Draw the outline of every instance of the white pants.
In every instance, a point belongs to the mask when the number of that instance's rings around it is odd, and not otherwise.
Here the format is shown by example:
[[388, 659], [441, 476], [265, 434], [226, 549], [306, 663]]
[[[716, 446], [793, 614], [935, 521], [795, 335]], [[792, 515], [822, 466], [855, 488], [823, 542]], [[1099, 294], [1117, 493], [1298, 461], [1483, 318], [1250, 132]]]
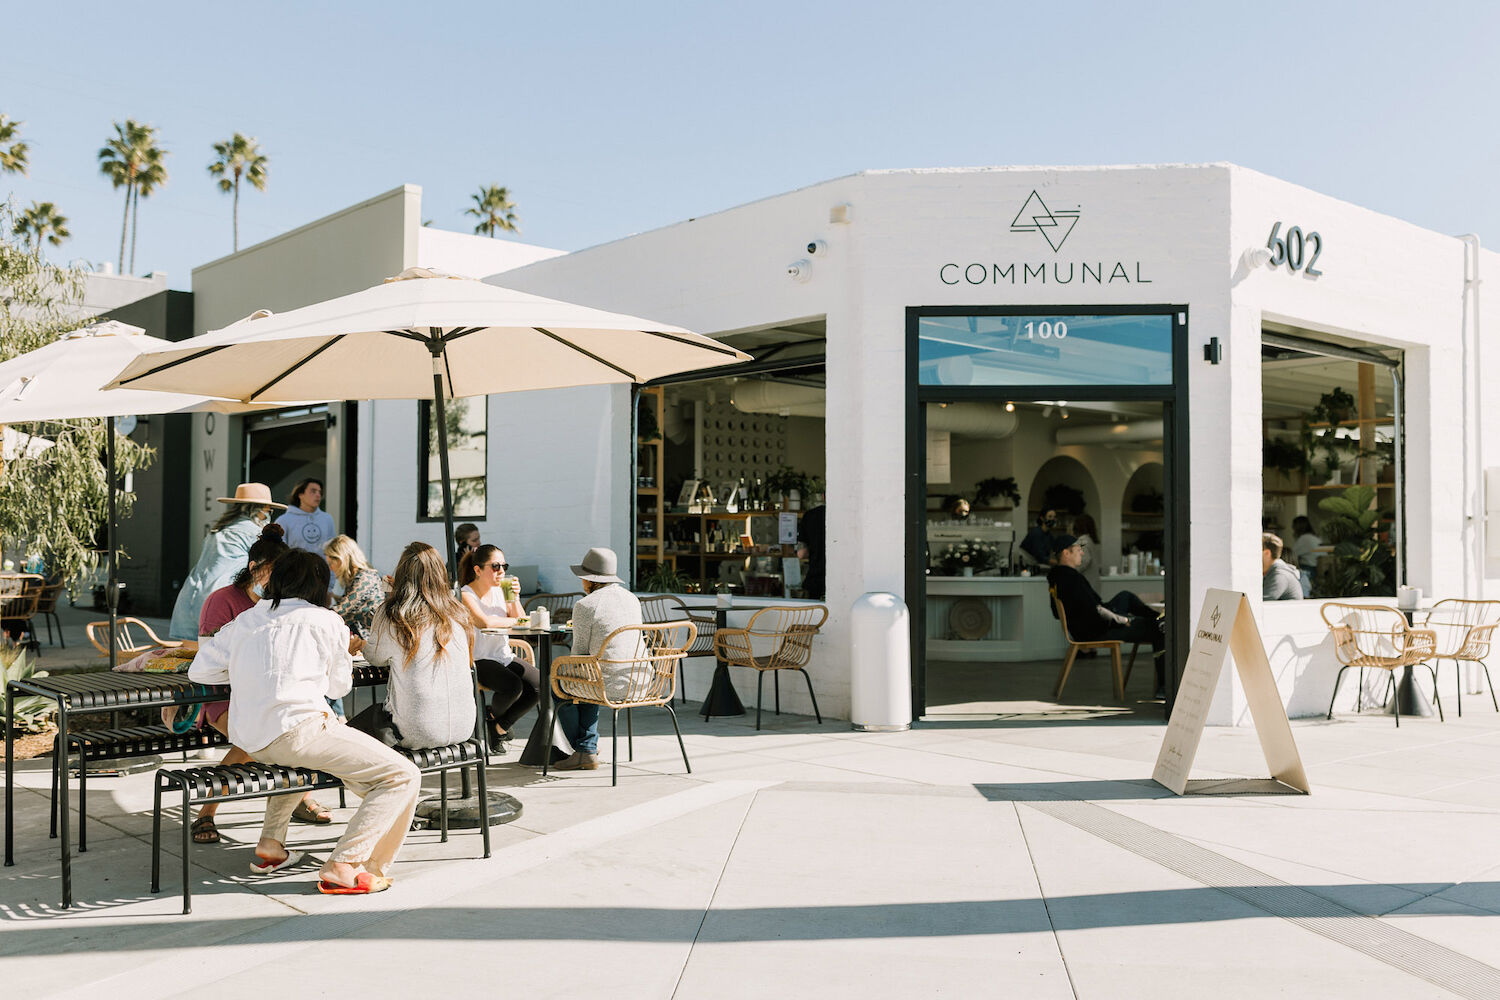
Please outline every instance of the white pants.
[[[362, 801], [328, 860], [362, 866], [374, 875], [383, 875], [405, 840], [419, 796], [422, 776], [414, 764], [371, 737], [323, 715], [306, 720], [252, 755], [263, 763], [314, 769], [336, 775]], [[261, 837], [285, 844], [290, 817], [302, 795], [285, 793], [268, 799]]]

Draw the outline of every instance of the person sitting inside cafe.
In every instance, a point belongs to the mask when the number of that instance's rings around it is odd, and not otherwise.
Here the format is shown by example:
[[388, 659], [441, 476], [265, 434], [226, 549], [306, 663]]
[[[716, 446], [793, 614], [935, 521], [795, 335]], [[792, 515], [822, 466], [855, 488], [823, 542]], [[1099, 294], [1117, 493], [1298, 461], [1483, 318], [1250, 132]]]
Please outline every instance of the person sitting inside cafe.
[[1132, 591], [1122, 591], [1107, 601], [1103, 600], [1079, 570], [1084, 551], [1072, 535], [1060, 535], [1053, 540], [1054, 564], [1047, 573], [1048, 586], [1055, 592], [1066, 614], [1069, 632], [1079, 641], [1110, 640], [1151, 645], [1156, 677], [1155, 698], [1165, 697], [1164, 620]]
[[1274, 533], [1264, 532], [1263, 537], [1262, 562], [1263, 572], [1263, 600], [1302, 600], [1304, 596], [1301, 579], [1298, 569], [1282, 559], [1283, 540]]
[[[266, 598], [202, 641], [187, 676], [198, 683], [230, 684], [229, 737], [262, 763], [320, 770], [340, 778], [362, 801], [319, 873], [318, 891], [332, 895], [380, 892], [391, 885], [387, 872], [405, 840], [421, 789], [421, 774], [412, 762], [368, 735], [336, 721], [325, 697], [346, 695], [352, 688], [352, 655], [364, 645], [329, 607], [327, 563], [315, 553], [293, 549], [276, 560], [266, 587]], [[279, 795], [270, 798], [250, 869], [253, 874], [268, 875], [298, 863], [302, 854], [288, 849], [285, 834], [299, 796]]]
[[[634, 670], [651, 669], [649, 662], [643, 665], [618, 661], [631, 661], [640, 656], [642, 647], [639, 633], [617, 637], [607, 650], [604, 643], [611, 633], [624, 626], [643, 624], [641, 603], [617, 575], [617, 556], [612, 549], [596, 547], [590, 549], [580, 564], [570, 567], [580, 577], [585, 595], [574, 604], [572, 650], [574, 656], [599, 656], [605, 661], [617, 661], [612, 665], [604, 663], [604, 690], [613, 698], [622, 698], [632, 688]], [[557, 770], [598, 770], [598, 706], [559, 699], [556, 713], [565, 735], [576, 752], [555, 766]], [[570, 688], [566, 674], [559, 672], [559, 687], [565, 692]]]

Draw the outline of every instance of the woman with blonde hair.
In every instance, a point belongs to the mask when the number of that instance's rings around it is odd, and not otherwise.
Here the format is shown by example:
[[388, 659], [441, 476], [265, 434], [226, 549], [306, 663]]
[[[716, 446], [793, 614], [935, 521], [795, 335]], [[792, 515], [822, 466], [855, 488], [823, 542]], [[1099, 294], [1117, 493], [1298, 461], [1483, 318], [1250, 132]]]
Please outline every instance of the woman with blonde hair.
[[391, 746], [401, 746], [415, 749], [445, 746], [465, 740], [474, 733], [476, 720], [475, 692], [469, 666], [472, 634], [466, 609], [451, 593], [443, 559], [432, 546], [416, 541], [405, 548], [395, 569], [393, 589], [377, 611], [364, 653], [370, 664], [390, 666], [386, 701], [362, 711], [349, 724]]
[[331, 571], [344, 593], [335, 600], [333, 610], [338, 613], [355, 633], [363, 637], [368, 635], [376, 611], [386, 596], [381, 574], [370, 565], [364, 553], [356, 541], [348, 535], [341, 534], [332, 538], [323, 549]]

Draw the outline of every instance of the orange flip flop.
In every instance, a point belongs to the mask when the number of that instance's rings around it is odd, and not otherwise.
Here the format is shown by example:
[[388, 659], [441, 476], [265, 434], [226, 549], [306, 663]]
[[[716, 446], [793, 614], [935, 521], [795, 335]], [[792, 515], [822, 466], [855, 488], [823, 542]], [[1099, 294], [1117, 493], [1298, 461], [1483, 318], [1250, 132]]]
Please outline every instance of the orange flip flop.
[[318, 891], [323, 894], [332, 895], [370, 894], [383, 891], [389, 888], [392, 884], [389, 878], [374, 875], [367, 872], [363, 872], [358, 875], [354, 886], [346, 886], [320, 879], [318, 883]]

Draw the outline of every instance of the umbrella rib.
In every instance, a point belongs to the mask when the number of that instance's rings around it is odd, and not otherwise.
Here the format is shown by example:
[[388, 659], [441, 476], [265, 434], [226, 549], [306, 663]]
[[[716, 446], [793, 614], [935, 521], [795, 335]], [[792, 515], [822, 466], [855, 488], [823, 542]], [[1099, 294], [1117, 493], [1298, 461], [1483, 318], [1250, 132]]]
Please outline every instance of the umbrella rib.
[[386, 334], [413, 340], [426, 344], [430, 338], [411, 331], [393, 330], [385, 330]]
[[190, 355], [153, 367], [142, 373], [120, 381], [119, 387], [125, 387], [131, 383], [169, 369], [198, 359], [224, 349], [231, 345], [221, 345], [197, 351]]
[[538, 332], [560, 343], [630, 379], [633, 383], [643, 381], [634, 374], [596, 355], [584, 348], [548, 330], [538, 327], [532, 327]]
[[734, 349], [711, 341], [705, 344], [701, 341], [710, 338], [693, 339], [658, 331], [640, 331], [651, 336], [658, 337], [701, 349], [710, 350], [731, 356], [740, 353]]
[[258, 396], [285, 379], [315, 358], [320, 354], [340, 341], [344, 338], [345, 334], [339, 334], [332, 337], [296, 363], [283, 371], [270, 381], [256, 390], [247, 397], [245, 402], [254, 402]]

